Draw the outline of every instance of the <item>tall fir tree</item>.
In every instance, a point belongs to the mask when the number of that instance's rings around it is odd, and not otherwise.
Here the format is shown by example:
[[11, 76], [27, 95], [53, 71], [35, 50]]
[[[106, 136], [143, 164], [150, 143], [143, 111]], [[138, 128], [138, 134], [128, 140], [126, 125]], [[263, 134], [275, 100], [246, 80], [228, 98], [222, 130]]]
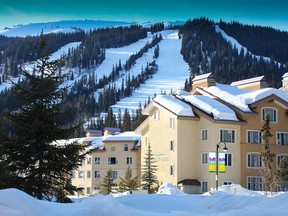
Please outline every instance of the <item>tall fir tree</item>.
[[112, 171], [110, 168], [106, 173], [106, 174], [101, 185], [102, 186], [101, 189], [101, 193], [107, 195], [105, 194], [110, 194], [112, 192], [112, 188], [114, 183], [114, 178], [112, 178]]
[[264, 188], [266, 195], [270, 190], [271, 194], [275, 189], [275, 181], [274, 170], [272, 166], [275, 155], [271, 153], [270, 146], [269, 138], [273, 136], [270, 131], [271, 131], [270, 124], [270, 116], [266, 115], [263, 123], [261, 131], [262, 133], [263, 146], [263, 150], [261, 154], [261, 159], [263, 163], [263, 170], [261, 171], [263, 179], [264, 179]]
[[158, 182], [157, 176], [155, 174], [157, 170], [157, 165], [156, 167], [155, 162], [156, 162], [152, 154], [152, 151], [149, 143], [147, 150], [147, 151], [145, 154], [144, 161], [142, 167], [142, 173], [143, 173], [141, 177], [142, 183], [142, 188], [148, 190], [148, 194], [156, 193]]
[[60, 87], [64, 78], [57, 76], [59, 60], [50, 61], [50, 55], [47, 49], [47, 42], [44, 36], [41, 35], [38, 46], [34, 49], [37, 57], [35, 75], [31, 74], [26, 70], [22, 68], [22, 73], [24, 77], [24, 82], [13, 84], [13, 92], [21, 103], [18, 108], [9, 114], [9, 119], [15, 130], [15, 135], [11, 137], [11, 141], [6, 143], [3, 149], [6, 160], [7, 169], [11, 175], [11, 184], [27, 193], [40, 199], [48, 198], [52, 196], [59, 197], [59, 202], [67, 191], [72, 192], [77, 189], [72, 186], [68, 177], [71, 171], [77, 168], [85, 155], [82, 153], [86, 146], [80, 145], [76, 142], [70, 143], [59, 143], [57, 140], [70, 138], [74, 134], [77, 127], [69, 127], [65, 125], [64, 120], [68, 114], [62, 108], [65, 103], [65, 95], [67, 88]]
[[128, 166], [128, 167], [125, 174], [124, 178], [120, 177], [119, 187], [119, 191], [122, 192], [124, 192], [129, 191], [131, 195], [132, 193], [132, 191], [136, 189], [137, 189], [138, 185], [137, 182], [138, 176], [134, 177], [133, 179], [132, 175], [133, 176], [132, 170], [130, 166]]

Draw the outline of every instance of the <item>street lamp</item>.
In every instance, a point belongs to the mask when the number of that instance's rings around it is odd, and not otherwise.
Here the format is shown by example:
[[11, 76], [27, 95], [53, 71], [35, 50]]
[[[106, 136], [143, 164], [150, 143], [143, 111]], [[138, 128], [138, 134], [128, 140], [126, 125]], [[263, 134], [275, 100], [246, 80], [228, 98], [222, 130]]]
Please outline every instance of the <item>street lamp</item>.
[[227, 152], [228, 150], [227, 146], [226, 148], [226, 143], [221, 141], [216, 145], [216, 173], [215, 177], [216, 183], [216, 190], [218, 190], [218, 181], [219, 167], [218, 168], [219, 164], [218, 166], [219, 162], [219, 148], [221, 143], [224, 144], [223, 152]]

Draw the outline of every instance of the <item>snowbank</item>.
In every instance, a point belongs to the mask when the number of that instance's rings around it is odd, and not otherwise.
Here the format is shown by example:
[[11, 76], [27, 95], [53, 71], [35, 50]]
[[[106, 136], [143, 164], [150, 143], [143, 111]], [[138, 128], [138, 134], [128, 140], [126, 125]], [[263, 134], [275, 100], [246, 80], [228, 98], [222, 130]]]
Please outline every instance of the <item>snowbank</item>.
[[258, 215], [264, 216], [277, 215], [288, 215], [288, 193], [274, 194], [278, 196], [269, 197], [265, 196], [263, 192], [250, 191], [245, 189], [238, 185], [221, 186], [218, 191], [212, 193], [201, 195], [189, 195], [182, 192], [176, 187], [168, 183], [164, 183], [159, 189], [158, 194], [136, 194], [114, 197], [111, 195], [98, 195], [85, 198], [79, 198], [79, 202], [63, 204], [47, 202], [38, 200], [16, 189], [10, 189], [0, 190], [0, 215], [3, 216], [92, 216], [108, 216], [112, 215], [121, 216], [195, 216], [199, 215], [204, 216], [208, 215], [219, 216], [243, 215], [247, 216]]

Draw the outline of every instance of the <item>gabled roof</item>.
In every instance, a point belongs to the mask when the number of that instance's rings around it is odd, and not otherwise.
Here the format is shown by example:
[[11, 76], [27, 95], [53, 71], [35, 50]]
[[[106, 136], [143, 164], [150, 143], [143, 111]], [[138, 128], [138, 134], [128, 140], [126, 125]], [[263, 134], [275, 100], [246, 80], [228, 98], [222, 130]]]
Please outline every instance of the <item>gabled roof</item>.
[[183, 99], [192, 105], [205, 112], [210, 115], [213, 115], [214, 120], [222, 120], [239, 121], [236, 115], [235, 111], [234, 111], [230, 108], [224, 104], [214, 99], [207, 96], [199, 95], [188, 95], [190, 96], [184, 95], [179, 95], [178, 98]]
[[152, 109], [153, 103], [154, 105], [156, 104], [161, 106], [165, 108], [171, 112], [178, 116], [193, 117], [195, 117], [191, 107], [187, 104], [170, 95], [157, 95], [153, 100], [143, 111], [144, 114], [148, 112]]
[[233, 82], [229, 85], [233, 86], [237, 86], [251, 83], [260, 82], [267, 82], [267, 81], [264, 75], [262, 76], [260, 76], [251, 78], [238, 81]]
[[200, 75], [194, 77], [192, 81], [195, 82], [193, 81], [197, 81], [203, 79], [210, 78], [214, 78], [213, 74], [211, 73], [208, 73]]
[[252, 112], [250, 108], [250, 106], [274, 94], [276, 99], [279, 98], [279, 101], [283, 103], [286, 107], [286, 102], [288, 102], [288, 95], [283, 92], [278, 90], [274, 88], [265, 88], [254, 90], [246, 90], [240, 89], [234, 86], [219, 84], [218, 83], [214, 86], [213, 86], [203, 89], [203, 90], [235, 107], [236, 107], [245, 112]]

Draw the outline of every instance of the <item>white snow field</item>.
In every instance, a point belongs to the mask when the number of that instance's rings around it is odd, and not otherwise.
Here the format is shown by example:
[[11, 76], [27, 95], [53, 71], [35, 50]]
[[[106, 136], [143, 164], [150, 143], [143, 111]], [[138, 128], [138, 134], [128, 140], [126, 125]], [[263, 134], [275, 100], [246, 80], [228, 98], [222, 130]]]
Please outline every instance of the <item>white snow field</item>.
[[211, 192], [201, 195], [191, 195], [185, 194], [173, 185], [165, 183], [159, 188], [158, 194], [134, 194], [102, 195], [98, 195], [89, 197], [73, 198], [74, 203], [66, 204], [55, 203], [46, 201], [41, 201], [34, 198], [21, 191], [14, 189], [10, 189], [0, 190], [0, 215], [3, 216], [109, 216], [113, 215], [118, 216], [205, 216], [221, 216], [245, 216], [255, 216], [288, 215], [288, 193], [276, 193], [271, 196], [265, 196], [263, 192], [250, 191], [243, 188], [238, 185], [221, 186], [218, 191]]

